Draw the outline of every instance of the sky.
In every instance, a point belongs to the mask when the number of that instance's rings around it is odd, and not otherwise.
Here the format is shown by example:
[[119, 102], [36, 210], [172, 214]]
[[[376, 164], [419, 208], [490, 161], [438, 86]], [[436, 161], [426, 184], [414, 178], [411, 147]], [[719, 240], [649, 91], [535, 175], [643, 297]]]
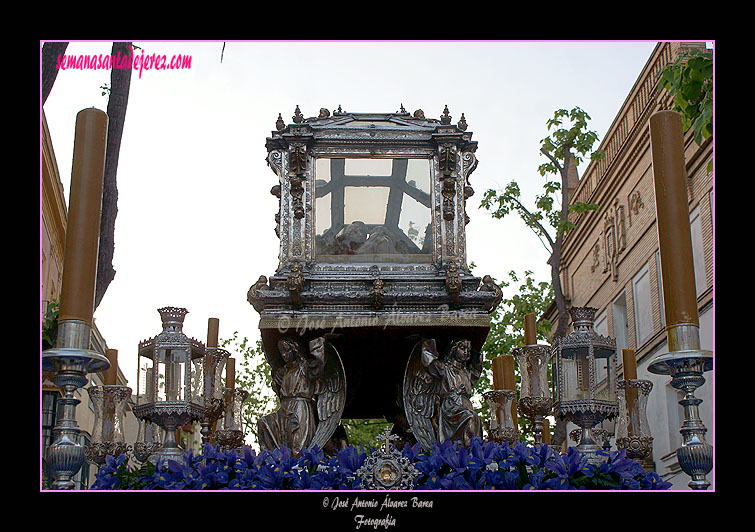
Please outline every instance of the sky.
[[[219, 318], [219, 338], [230, 338], [234, 332], [253, 341], [259, 338], [259, 315], [246, 300], [247, 289], [262, 275], [271, 276], [277, 267], [279, 241], [274, 232], [277, 199], [269, 193], [278, 180], [266, 163], [265, 139], [270, 136], [279, 113], [290, 124], [297, 104], [305, 117], [317, 116], [320, 108], [350, 112], [397, 112], [402, 105], [410, 113], [421, 108], [427, 117], [439, 118], [447, 104], [454, 124], [464, 115], [477, 146], [478, 165], [469, 180], [476, 193], [468, 202], [467, 257], [480, 277], [488, 273], [501, 281], [512, 269], [521, 276], [530, 269], [536, 281], [549, 281], [548, 251], [516, 215], [497, 221], [479, 206], [484, 191], [518, 181], [524, 203], [531, 206], [546, 180], [536, 170], [546, 160], [539, 154], [540, 140], [548, 135], [546, 123], [557, 109], [583, 108], [590, 116], [589, 128], [602, 140], [656, 45], [657, 41], [583, 42], [432, 41], [196, 42], [136, 41], [146, 55], [191, 56], [190, 69], [133, 71], [117, 176], [118, 198], [113, 265], [117, 273], [93, 317], [109, 348], [117, 349], [120, 367], [136, 393], [137, 344], [162, 332], [158, 308], [166, 306], [186, 307], [184, 333], [205, 343], [208, 318]], [[107, 101], [100, 86], [109, 82], [109, 70], [61, 70], [44, 107], [62, 183], [68, 203], [76, 114], [89, 106], [106, 111]], [[111, 42], [71, 42], [66, 55], [110, 54]]]

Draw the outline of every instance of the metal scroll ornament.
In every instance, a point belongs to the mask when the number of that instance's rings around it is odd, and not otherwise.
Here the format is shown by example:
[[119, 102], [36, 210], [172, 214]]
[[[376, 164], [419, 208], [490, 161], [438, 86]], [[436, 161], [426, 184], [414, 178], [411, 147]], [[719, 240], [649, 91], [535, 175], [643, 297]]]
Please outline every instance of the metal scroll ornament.
[[401, 454], [396, 448], [391, 445], [390, 440], [399, 439], [399, 436], [390, 434], [390, 428], [386, 426], [384, 434], [376, 438], [384, 441], [383, 447], [374, 452], [366, 458], [364, 464], [354, 473], [362, 482], [362, 488], [370, 490], [409, 490], [413, 488], [415, 479], [421, 474], [406, 457]]
[[259, 419], [257, 425], [257, 435], [262, 448], [271, 450], [286, 446], [294, 452], [315, 446], [323, 448], [339, 425], [345, 404], [346, 392], [346, 378], [341, 358], [333, 346], [322, 337], [309, 341], [309, 354], [297, 337], [285, 336], [279, 340], [278, 347], [283, 362], [272, 362], [273, 388], [280, 401], [279, 409]]

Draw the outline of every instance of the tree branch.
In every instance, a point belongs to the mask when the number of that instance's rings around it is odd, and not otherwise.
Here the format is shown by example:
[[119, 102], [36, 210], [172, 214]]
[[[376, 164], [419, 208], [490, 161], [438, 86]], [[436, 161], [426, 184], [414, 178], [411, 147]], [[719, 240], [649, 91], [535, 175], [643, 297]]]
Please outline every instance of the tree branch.
[[548, 152], [542, 148], [540, 150], [554, 165], [561, 174], [563, 170], [557, 159], [555, 158]]
[[540, 223], [517, 198], [509, 195], [506, 195], [502, 197], [513, 202], [517, 205], [517, 209], [529, 220], [528, 225], [532, 224], [536, 225], [540, 232], [533, 230], [536, 234], [542, 243], [541, 236], [545, 236], [550, 246], [550, 249], [543, 243], [546, 250], [552, 253], [554, 242], [544, 227]]

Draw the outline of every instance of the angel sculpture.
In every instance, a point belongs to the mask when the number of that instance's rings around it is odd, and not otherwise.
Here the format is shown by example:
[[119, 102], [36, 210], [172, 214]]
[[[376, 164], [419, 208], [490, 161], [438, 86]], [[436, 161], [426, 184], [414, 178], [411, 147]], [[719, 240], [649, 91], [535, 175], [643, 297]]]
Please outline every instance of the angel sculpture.
[[346, 391], [345, 373], [340, 357], [334, 347], [321, 336], [309, 342], [309, 349], [311, 356], [307, 355], [300, 342], [295, 337], [285, 336], [277, 344], [284, 363], [272, 364], [273, 387], [280, 400], [280, 409], [260, 418], [257, 423], [257, 436], [262, 448], [272, 450], [285, 445], [295, 453], [315, 445], [322, 449], [339, 425], [345, 403]]
[[482, 423], [475, 411], [471, 401], [472, 390], [482, 372], [480, 354], [472, 351], [470, 341], [464, 339], [452, 341], [447, 353], [441, 358], [438, 353], [434, 339], [424, 339], [416, 346], [411, 355], [405, 372], [403, 396], [407, 419], [414, 435], [426, 450], [430, 449], [433, 443], [450, 439], [468, 445], [472, 436], [482, 438]]

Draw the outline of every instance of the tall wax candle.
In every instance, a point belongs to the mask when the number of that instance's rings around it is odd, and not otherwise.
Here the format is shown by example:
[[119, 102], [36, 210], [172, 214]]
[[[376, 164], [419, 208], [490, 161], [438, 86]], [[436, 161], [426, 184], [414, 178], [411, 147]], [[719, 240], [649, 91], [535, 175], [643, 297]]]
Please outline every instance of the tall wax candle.
[[107, 349], [105, 355], [110, 363], [110, 368], [104, 371], [103, 376], [103, 381], [104, 385], [116, 385], [117, 381], [118, 357], [118, 351], [114, 349]]
[[97, 266], [105, 159], [108, 123], [107, 113], [91, 107], [79, 112], [76, 119], [76, 125], [65, 244], [63, 275], [61, 287], [59, 321], [76, 320], [92, 324]]
[[544, 418], [543, 421], [542, 442], [549, 445], [551, 444], [551, 438], [549, 422], [548, 418]]
[[[684, 138], [681, 115], [673, 111], [659, 111], [649, 118], [652, 156], [652, 168], [655, 187], [657, 225], [664, 296], [664, 306], [668, 331], [681, 324], [699, 326], [690, 225], [686, 165], [684, 151]], [[669, 337], [671, 351], [679, 349], [674, 344], [676, 339]]]
[[631, 349], [622, 349], [623, 372], [625, 380], [632, 379], [637, 379], [637, 365], [635, 355], [635, 351]]
[[534, 345], [537, 343], [536, 334], [536, 328], [535, 313], [529, 313], [525, 315], [525, 324], [524, 322], [525, 330], [525, 345]]
[[497, 356], [492, 359], [492, 363], [493, 385], [494, 390], [500, 390], [504, 389], [505, 371], [505, 367], [504, 356]]
[[225, 387], [231, 389], [235, 388], [235, 359], [231, 358], [226, 359], [226, 382]]
[[[511, 390], [515, 390], [516, 386], [514, 368], [514, 357], [510, 354], [501, 355], [502, 359], [503, 373], [503, 389]], [[514, 427], [518, 427], [517, 406], [517, 402], [515, 398], [512, 402], [511, 409]]]
[[[638, 392], [638, 388], [631, 388], [625, 384], [624, 394], [627, 412], [629, 418], [628, 431], [630, 435], [639, 434], [639, 422], [637, 408]], [[637, 379], [637, 364], [634, 350], [630, 349], [622, 349], [623, 372], [625, 381]]]
[[209, 318], [208, 321], [207, 347], [218, 347], [219, 322], [219, 318]]
[[[210, 348], [218, 348], [219, 319], [218, 318], [208, 318], [207, 347]], [[213, 356], [208, 353], [205, 357], [204, 364], [205, 378], [205, 386], [208, 394], [211, 389], [212, 390], [214, 378], [215, 370], [213, 367]]]

